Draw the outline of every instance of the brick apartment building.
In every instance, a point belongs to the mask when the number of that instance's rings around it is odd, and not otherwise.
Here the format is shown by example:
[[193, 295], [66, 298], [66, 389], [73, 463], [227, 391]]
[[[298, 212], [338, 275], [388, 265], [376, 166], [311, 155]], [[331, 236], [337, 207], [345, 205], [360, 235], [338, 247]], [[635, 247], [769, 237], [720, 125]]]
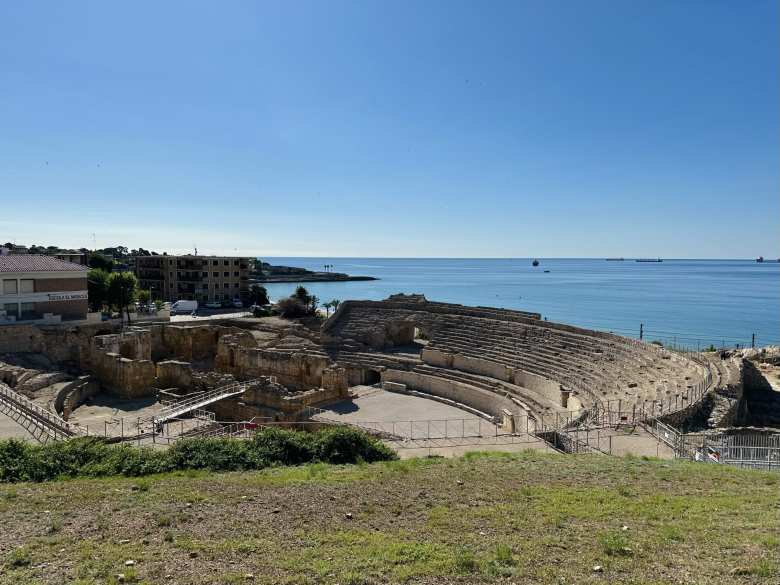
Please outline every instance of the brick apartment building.
[[0, 255], [0, 324], [22, 321], [35, 321], [43, 319], [80, 320], [86, 319], [88, 310], [87, 276], [88, 269], [84, 266], [60, 260], [51, 256], [20, 254]]
[[239, 297], [245, 304], [249, 298], [249, 283], [250, 259], [246, 257], [226, 257], [185, 255], [181, 256], [161, 255], [135, 256], [135, 273], [139, 281], [139, 288], [151, 291], [152, 299], [169, 301], [184, 300], [196, 300], [200, 302], [221, 301], [230, 301]]

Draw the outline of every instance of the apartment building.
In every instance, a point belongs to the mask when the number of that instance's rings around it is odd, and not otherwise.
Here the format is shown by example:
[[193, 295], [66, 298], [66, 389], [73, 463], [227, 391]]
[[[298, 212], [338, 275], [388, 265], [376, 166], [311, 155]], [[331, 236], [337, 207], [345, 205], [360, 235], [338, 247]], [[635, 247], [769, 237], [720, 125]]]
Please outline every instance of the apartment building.
[[152, 299], [169, 301], [184, 300], [196, 300], [202, 303], [213, 301], [230, 301], [237, 298], [247, 303], [249, 296], [249, 283], [250, 259], [245, 257], [226, 257], [185, 255], [179, 256], [163, 255], [135, 256], [135, 273], [139, 281], [139, 287], [151, 291]]
[[20, 254], [0, 255], [0, 323], [5, 324], [23, 321], [58, 322], [64, 320], [83, 320], [87, 318], [88, 306], [87, 277], [87, 267], [69, 262], [62, 261], [51, 256]]
[[85, 266], [88, 264], [88, 260], [87, 255], [83, 253], [73, 252], [59, 251], [52, 256], [63, 261], [81, 265]]

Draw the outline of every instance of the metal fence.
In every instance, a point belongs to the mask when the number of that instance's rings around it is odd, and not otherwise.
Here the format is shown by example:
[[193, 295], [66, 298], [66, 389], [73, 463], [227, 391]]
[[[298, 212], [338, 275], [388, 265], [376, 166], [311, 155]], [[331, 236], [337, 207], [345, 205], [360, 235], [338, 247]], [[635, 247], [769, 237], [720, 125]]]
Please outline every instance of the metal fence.
[[682, 394], [670, 394], [663, 398], [656, 400], [646, 400], [640, 403], [631, 403], [621, 400], [612, 400], [599, 402], [589, 409], [590, 413], [588, 420], [594, 425], [606, 425], [635, 424], [647, 421], [663, 415], [674, 413], [689, 407], [699, 402], [712, 386], [714, 378], [709, 369], [704, 379], [689, 388]]
[[679, 449], [679, 456], [705, 462], [725, 464], [740, 467], [776, 471], [780, 471], [780, 434], [760, 433], [748, 433], [744, 434], [687, 434], [681, 435]]

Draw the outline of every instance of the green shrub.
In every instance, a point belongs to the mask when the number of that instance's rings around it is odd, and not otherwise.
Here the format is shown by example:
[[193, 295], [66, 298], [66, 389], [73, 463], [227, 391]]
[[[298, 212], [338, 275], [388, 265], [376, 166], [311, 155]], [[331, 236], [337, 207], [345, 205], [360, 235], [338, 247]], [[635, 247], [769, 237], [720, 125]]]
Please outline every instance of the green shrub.
[[335, 427], [311, 433], [275, 428], [260, 429], [250, 441], [225, 438], [182, 439], [167, 449], [155, 449], [125, 445], [113, 446], [95, 438], [77, 438], [41, 446], [13, 439], [0, 441], [0, 482], [48, 481], [63, 477], [141, 476], [177, 470], [236, 471], [258, 469], [276, 465], [297, 465], [319, 461], [340, 464], [389, 460], [397, 458], [391, 449], [379, 441], [356, 429], [345, 427]]
[[296, 465], [316, 460], [315, 434], [300, 432], [274, 427], [267, 427], [255, 433], [251, 442], [251, 446], [255, 460], [262, 466], [277, 464], [288, 465]]
[[206, 469], [212, 471], [242, 470], [256, 468], [253, 464], [245, 441], [230, 439], [212, 438], [208, 439], [185, 439], [177, 441], [167, 452], [173, 469]]
[[354, 428], [338, 426], [323, 430], [316, 435], [317, 441], [317, 458], [322, 461], [337, 464], [356, 463], [360, 461], [370, 462], [394, 459], [394, 453], [388, 446], [370, 437], [366, 433]]
[[12, 482], [25, 481], [31, 479], [29, 474], [30, 466], [30, 456], [29, 445], [22, 441], [15, 439], [0, 441], [0, 481], [5, 482]]

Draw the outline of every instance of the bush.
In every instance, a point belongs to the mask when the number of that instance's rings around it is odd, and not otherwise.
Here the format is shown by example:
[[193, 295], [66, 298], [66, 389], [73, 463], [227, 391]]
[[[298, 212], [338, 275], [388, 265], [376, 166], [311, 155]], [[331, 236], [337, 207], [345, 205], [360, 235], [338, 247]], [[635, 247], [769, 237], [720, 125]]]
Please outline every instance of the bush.
[[298, 318], [306, 316], [309, 312], [305, 304], [295, 297], [287, 297], [289, 298], [281, 299], [277, 304], [277, 308], [280, 314], [284, 318]]
[[251, 443], [254, 457], [259, 462], [265, 462], [271, 465], [275, 464], [296, 465], [314, 461], [316, 457], [316, 449], [314, 444], [316, 435], [307, 433], [298, 432], [280, 428], [270, 427], [255, 433]]
[[170, 462], [174, 469], [205, 469], [213, 471], [221, 471], [242, 470], [255, 468], [249, 455], [246, 442], [232, 439], [209, 438], [211, 439], [185, 439], [177, 441], [168, 451]]
[[48, 481], [63, 477], [140, 476], [177, 470], [200, 469], [214, 471], [235, 471], [259, 469], [277, 465], [297, 465], [319, 461], [338, 464], [389, 460], [397, 458], [391, 449], [379, 441], [356, 429], [345, 427], [335, 427], [311, 433], [275, 428], [266, 428], [259, 431], [249, 441], [225, 438], [182, 439], [165, 451], [124, 445], [114, 446], [95, 438], [77, 438], [41, 446], [13, 439], [0, 441], [0, 482]]
[[338, 464], [355, 463], [360, 461], [371, 462], [393, 459], [395, 454], [388, 446], [370, 437], [365, 433], [357, 429], [346, 427], [334, 427], [321, 431], [317, 436], [317, 459], [325, 462]]

